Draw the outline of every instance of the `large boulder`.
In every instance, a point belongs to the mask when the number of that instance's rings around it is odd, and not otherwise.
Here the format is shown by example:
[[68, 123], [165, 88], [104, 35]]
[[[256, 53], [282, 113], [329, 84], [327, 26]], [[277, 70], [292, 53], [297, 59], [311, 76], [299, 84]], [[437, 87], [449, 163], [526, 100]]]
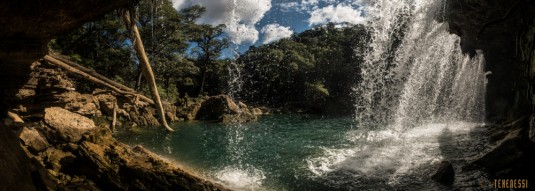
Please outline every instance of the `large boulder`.
[[214, 96], [209, 98], [203, 102], [202, 102], [198, 112], [197, 111], [196, 119], [199, 120], [213, 121], [217, 121], [221, 120], [223, 115], [230, 114], [239, 114], [239, 109], [235, 102], [229, 97], [225, 95]]
[[214, 121], [226, 123], [245, 122], [252, 121], [256, 120], [256, 116], [251, 113], [245, 104], [241, 103], [241, 101], [239, 105], [234, 102], [229, 96], [225, 95], [217, 95], [209, 98], [202, 103], [196, 115], [196, 120], [210, 121]]
[[75, 142], [79, 141], [84, 133], [94, 128], [95, 126], [94, 122], [90, 119], [79, 114], [73, 113], [69, 111], [62, 108], [55, 107], [45, 109], [44, 122], [49, 126], [56, 131], [58, 135], [68, 142]]

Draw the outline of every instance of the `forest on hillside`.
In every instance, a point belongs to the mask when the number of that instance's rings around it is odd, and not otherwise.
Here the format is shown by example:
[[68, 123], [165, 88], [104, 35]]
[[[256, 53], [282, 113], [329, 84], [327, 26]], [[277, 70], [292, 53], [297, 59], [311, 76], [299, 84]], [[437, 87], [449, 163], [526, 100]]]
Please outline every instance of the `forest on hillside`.
[[[224, 32], [226, 25], [214, 26], [197, 22], [205, 12], [205, 8], [197, 5], [177, 11], [168, 0], [159, 1], [141, 1], [137, 10], [137, 22], [146, 51], [153, 67], [160, 95], [164, 101], [180, 104], [187, 97], [195, 97], [228, 94], [232, 91], [229, 83], [236, 66], [240, 74], [240, 91], [232, 93], [239, 99], [257, 105], [318, 113], [347, 114], [352, 113], [353, 94], [352, 88], [359, 80], [359, 66], [366, 52], [369, 33], [365, 25], [338, 24], [328, 23], [271, 43], [252, 47], [240, 55], [227, 55], [223, 52], [233, 46]], [[87, 23], [78, 29], [68, 34], [60, 36], [52, 41], [48, 46], [53, 50], [68, 56], [74, 61], [90, 67], [102, 74], [148, 95], [148, 89], [143, 81], [141, 68], [135, 55], [132, 54], [128, 32], [119, 13], [113, 13], [107, 15], [99, 21]], [[92, 91], [96, 85], [80, 81], [78, 86], [80, 91]]]

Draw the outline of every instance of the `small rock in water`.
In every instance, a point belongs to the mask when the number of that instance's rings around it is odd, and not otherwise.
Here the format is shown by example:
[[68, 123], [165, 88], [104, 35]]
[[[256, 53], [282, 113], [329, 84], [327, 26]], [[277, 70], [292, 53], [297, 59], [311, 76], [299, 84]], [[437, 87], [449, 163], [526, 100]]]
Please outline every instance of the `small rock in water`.
[[454, 170], [452, 164], [448, 161], [442, 161], [438, 166], [436, 172], [430, 177], [434, 180], [442, 184], [447, 185], [452, 185], [454, 181], [454, 174], [455, 176]]

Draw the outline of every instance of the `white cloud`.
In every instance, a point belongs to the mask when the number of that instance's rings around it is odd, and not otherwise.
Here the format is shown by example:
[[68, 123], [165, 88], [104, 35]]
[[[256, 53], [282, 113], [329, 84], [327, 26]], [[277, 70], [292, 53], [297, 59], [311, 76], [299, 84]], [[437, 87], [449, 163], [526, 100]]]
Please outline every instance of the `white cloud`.
[[252, 44], [257, 41], [259, 32], [256, 30], [255, 25], [257, 23], [264, 17], [265, 13], [271, 9], [271, 0], [173, 0], [174, 7], [180, 9], [188, 7], [192, 5], [198, 4], [206, 8], [206, 13], [199, 20], [200, 23], [213, 24], [211, 25], [225, 24], [227, 27], [226, 31], [229, 35], [232, 41], [237, 44], [248, 43]]
[[296, 2], [289, 2], [285, 3], [281, 3], [277, 5], [280, 6], [282, 11], [288, 12], [293, 10], [297, 10], [300, 4]]
[[336, 6], [331, 5], [318, 9], [313, 10], [310, 14], [312, 14], [308, 21], [310, 25], [321, 24], [329, 22], [338, 23], [344, 23], [346, 22], [352, 24], [357, 24], [365, 22], [366, 20], [362, 13], [362, 9], [354, 8], [351, 6], [341, 4]]
[[285, 38], [290, 37], [293, 33], [293, 31], [288, 27], [281, 26], [278, 24], [269, 24], [262, 28], [261, 32], [264, 33], [263, 40], [263, 44], [271, 43], [271, 42], [279, 40], [283, 38]]

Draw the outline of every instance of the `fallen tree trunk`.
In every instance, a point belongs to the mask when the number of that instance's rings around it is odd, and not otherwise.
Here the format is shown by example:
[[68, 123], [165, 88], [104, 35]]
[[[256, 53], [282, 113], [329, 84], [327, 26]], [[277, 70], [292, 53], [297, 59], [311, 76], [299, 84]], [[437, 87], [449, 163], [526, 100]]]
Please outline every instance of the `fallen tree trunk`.
[[94, 70], [83, 66], [76, 63], [61, 55], [58, 55], [50, 54], [50, 56], [56, 59], [61, 61], [70, 66], [84, 72], [93, 76], [114, 86], [123, 90], [131, 92], [135, 92], [135, 90], [117, 82], [110, 79], [98, 73]]
[[154, 104], [153, 100], [135, 92], [128, 91], [122, 90], [119, 88], [105, 81], [85, 72], [80, 70], [65, 63], [49, 55], [45, 55], [43, 59], [47, 61], [52, 64], [62, 68], [68, 71], [69, 72], [77, 74], [90, 81], [104, 86], [120, 94], [127, 95], [132, 95], [136, 97], [138, 97], [144, 101], [149, 103]]
[[139, 31], [135, 23], [132, 23], [129, 11], [125, 10], [123, 14], [123, 18], [125, 22], [127, 28], [128, 28], [132, 31], [130, 38], [133, 44], [135, 52], [138, 57], [139, 62], [141, 65], [143, 74], [145, 77], [154, 100], [161, 125], [169, 132], [173, 131], [169, 126], [166, 121], [164, 109], [158, 92], [156, 83], [155, 78], [143, 45]]

